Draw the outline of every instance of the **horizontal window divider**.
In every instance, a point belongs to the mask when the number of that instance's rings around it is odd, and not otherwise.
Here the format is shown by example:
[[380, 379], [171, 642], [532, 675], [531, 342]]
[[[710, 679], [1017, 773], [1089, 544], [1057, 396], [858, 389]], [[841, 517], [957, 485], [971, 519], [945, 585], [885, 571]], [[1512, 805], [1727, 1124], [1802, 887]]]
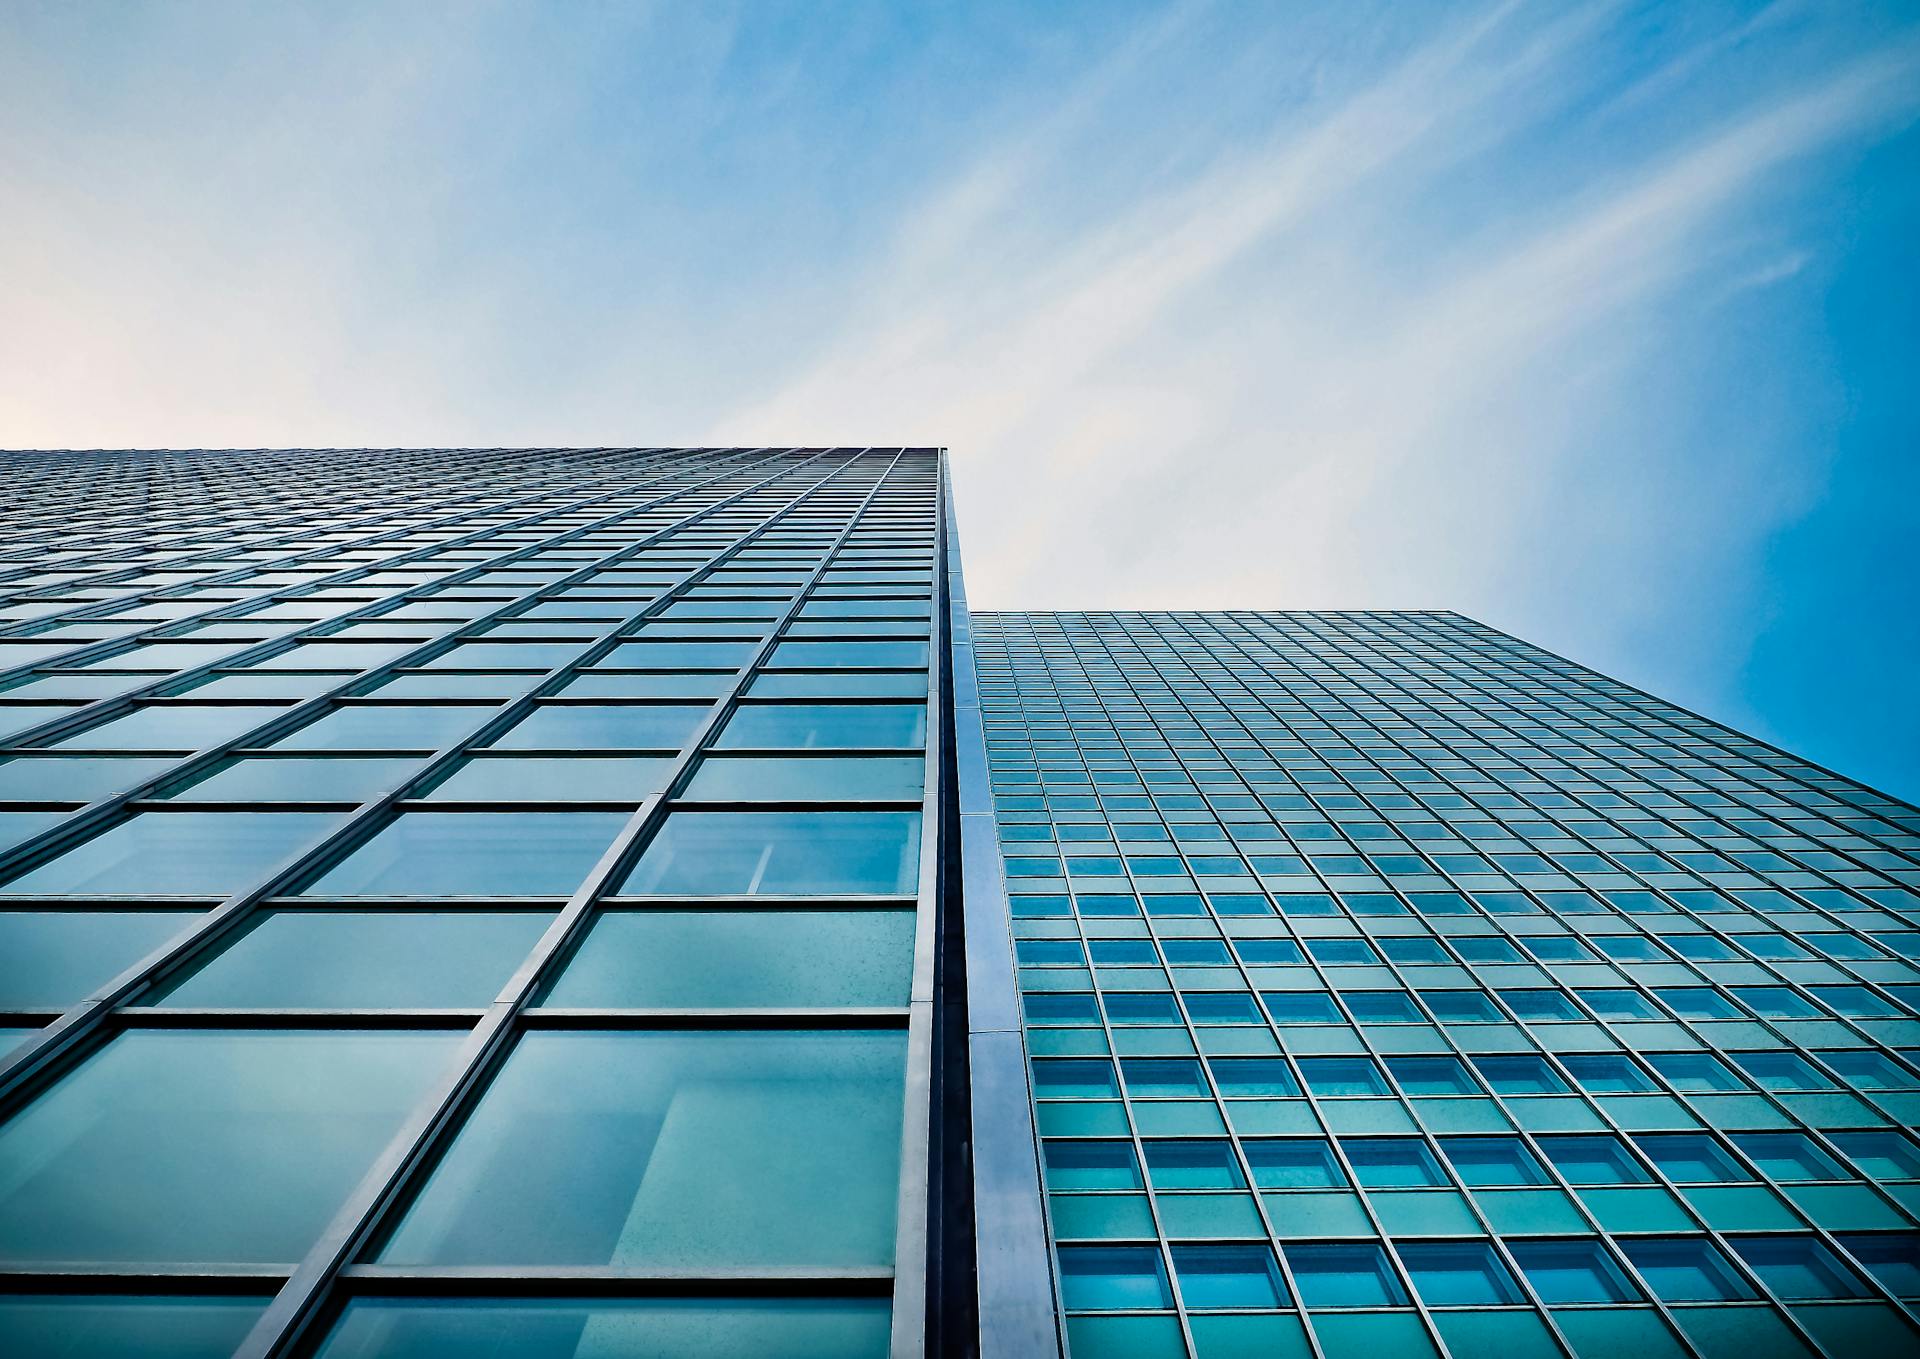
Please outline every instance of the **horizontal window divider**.
[[392, 805], [398, 813], [440, 812], [456, 814], [571, 811], [632, 811], [653, 794], [637, 793], [629, 798], [568, 799], [564, 798], [495, 800], [417, 797], [398, 800]]
[[199, 1029], [222, 1028], [285, 1029], [371, 1028], [386, 1029], [468, 1029], [478, 1022], [486, 1012], [481, 1007], [418, 1009], [361, 1008], [179, 1007], [122, 1005], [106, 1022], [109, 1028], [166, 1028]]
[[537, 1004], [525, 1011], [521, 1019], [527, 1028], [549, 1030], [585, 1029], [658, 1030], [707, 1029], [894, 1029], [908, 1026], [910, 1007], [825, 1007], [810, 1009], [776, 1008], [684, 1009], [628, 1009], [597, 1007], [544, 1007]]
[[221, 1264], [74, 1264], [60, 1263], [0, 1266], [0, 1296], [37, 1293], [58, 1294], [164, 1295], [255, 1294], [268, 1297], [283, 1285], [290, 1273], [290, 1266], [247, 1263]]
[[703, 909], [726, 910], [757, 909], [911, 909], [917, 904], [918, 896], [903, 894], [862, 895], [841, 893], [821, 896], [787, 895], [660, 895], [638, 896], [607, 895], [599, 898], [597, 903], [601, 908], [622, 909]]
[[708, 800], [683, 796], [670, 802], [670, 810], [714, 812], [815, 812], [878, 811], [920, 811], [924, 804], [919, 799], [874, 799], [744, 800], [740, 799]]
[[403, 1267], [356, 1263], [343, 1268], [339, 1274], [348, 1296], [576, 1297], [603, 1298], [662, 1296], [885, 1296], [895, 1277], [891, 1269], [853, 1267], [804, 1269], [645, 1271], [554, 1266], [472, 1267]]

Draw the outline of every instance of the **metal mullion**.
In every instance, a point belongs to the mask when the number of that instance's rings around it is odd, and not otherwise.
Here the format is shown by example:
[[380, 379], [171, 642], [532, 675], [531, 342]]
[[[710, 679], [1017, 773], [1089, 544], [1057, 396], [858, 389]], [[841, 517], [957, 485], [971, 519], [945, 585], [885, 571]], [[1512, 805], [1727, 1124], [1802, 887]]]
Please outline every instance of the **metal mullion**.
[[[355, 846], [370, 828], [378, 826], [405, 789], [456, 759], [470, 742], [494, 731], [530, 709], [539, 693], [601, 647], [609, 650], [674, 595], [674, 586], [638, 613], [614, 626], [604, 638], [550, 672], [532, 691], [498, 707], [485, 707], [482, 721], [426, 760], [407, 780], [363, 804], [340, 825], [278, 866], [262, 880], [226, 898], [189, 929], [109, 981], [40, 1032], [0, 1058], [0, 1107], [15, 1100], [26, 1084], [50, 1070], [54, 1061], [99, 1022], [100, 1015], [152, 983], [158, 976], [202, 950], [260, 906], [304, 868], [345, 847]], [[541, 588], [560, 589], [570, 577], [596, 570], [607, 561], [636, 553], [675, 532], [677, 525], [646, 536]], [[228, 747], [215, 748], [138, 787], [139, 792], [201, 765], [217, 762]], [[682, 586], [702, 577], [758, 534], [758, 529], [682, 579]], [[787, 476], [790, 468], [715, 505], [702, 507], [687, 524]], [[287, 713], [326, 706], [327, 695], [290, 708]], [[118, 807], [133, 797], [129, 791], [95, 805]], [[801, 500], [793, 500], [765, 520], [762, 527], [776, 521]], [[852, 463], [842, 463], [810, 491], [831, 480]], [[291, 726], [286, 712], [269, 727]]]
[[[168, 620], [132, 637], [137, 638], [153, 635], [163, 628], [220, 615], [223, 610], [257, 606], [264, 602], [331, 583], [341, 583], [338, 578], [357, 576], [374, 570], [387, 569], [402, 562], [436, 554], [463, 543], [477, 540], [503, 529], [533, 523], [550, 516], [554, 511], [547, 511], [480, 530], [435, 544], [403, 553], [379, 563], [363, 563], [301, 585], [280, 587], [258, 598], [219, 604], [202, 613]], [[188, 598], [193, 592], [223, 585], [241, 585], [250, 577], [268, 569], [309, 560], [335, 550], [337, 544], [214, 574], [194, 583], [186, 594], [170, 596], [165, 589], [153, 591], [133, 591], [117, 598], [91, 602], [81, 608], [1, 626], [0, 635], [30, 637], [34, 633], [14, 633], [8, 630], [14, 627], [46, 624], [56, 620], [67, 622], [83, 622], [97, 614], [112, 612], [124, 606], [133, 597], [150, 596], [162, 599]], [[471, 515], [455, 513], [436, 517], [403, 529], [395, 529], [358, 541], [364, 547], [412, 534], [436, 525], [459, 521]], [[89, 643], [55, 659], [35, 663], [35, 668], [71, 663], [72, 656], [88, 648], [104, 648], [105, 643]], [[518, 497], [506, 503], [513, 504], [544, 498], [545, 490]], [[606, 499], [620, 492], [612, 491], [575, 502], [576, 506]], [[410, 498], [403, 496], [375, 504], [404, 503]], [[620, 481], [618, 474], [594, 479], [598, 482]], [[379, 521], [381, 515], [367, 514], [361, 519]], [[692, 459], [677, 465], [680, 469], [697, 463]], [[201, 557], [219, 555], [209, 551], [195, 555]], [[492, 480], [507, 482], [509, 477], [503, 475]], [[103, 649], [102, 654], [116, 654]], [[117, 637], [111, 641], [129, 640]]]
[[[194, 754], [147, 780], [86, 805], [79, 812], [0, 852], [0, 875], [104, 825], [126, 803], [161, 785], [210, 767], [259, 736], [274, 737], [306, 722], [313, 714], [337, 704], [345, 689], [357, 688], [421, 657], [440, 654], [462, 639], [463, 633], [508, 615], [508, 611], [544, 597], [671, 536], [676, 531], [746, 497], [816, 460], [816, 456], [724, 499], [699, 508], [678, 523], [654, 531], [591, 562], [471, 618], [448, 632], [426, 640], [367, 670], [343, 672], [332, 690], [286, 705], [265, 723]], [[277, 638], [200, 668], [172, 674], [142, 689], [104, 698], [20, 733], [37, 739], [83, 729], [105, 710], [136, 711], [135, 700], [153, 688], [215, 669], [256, 653], [280, 654], [279, 643], [289, 638]], [[376, 603], [385, 605], [413, 594], [423, 585]], [[499, 560], [537, 551], [543, 544], [515, 550]], [[483, 700], [455, 701], [453, 706], [483, 706]], [[697, 484], [696, 489], [733, 476], [733, 472]], [[677, 498], [678, 491], [652, 502], [649, 507]], [[624, 622], [648, 616], [648, 606]], [[32, 751], [45, 748], [14, 746], [10, 749]], [[454, 575], [487, 569], [483, 564]], [[600, 522], [617, 522], [624, 514]]]
[[[451, 1072], [418, 1103], [335, 1215], [237, 1350], [233, 1359], [270, 1359], [293, 1352], [332, 1295], [342, 1268], [366, 1245], [405, 1197], [417, 1172], [437, 1153], [483, 1090], [516, 1036], [516, 1021], [528, 1009], [540, 985], [582, 934], [607, 886], [628, 867], [664, 819], [667, 797], [653, 794], [635, 812], [576, 889], [457, 1052]], [[735, 673], [732, 692], [718, 700], [678, 755], [667, 791], [685, 779], [695, 761], [730, 714], [741, 691], [778, 639], [776, 630]], [[838, 547], [906, 452], [903, 448], [877, 477], [835, 541]], [[782, 622], [794, 612], [807, 587], [823, 573], [834, 552], [826, 549], [809, 580], [790, 601]], [[826, 481], [859, 466], [864, 453], [837, 465]], [[741, 539], [727, 549], [730, 556], [749, 540]]]

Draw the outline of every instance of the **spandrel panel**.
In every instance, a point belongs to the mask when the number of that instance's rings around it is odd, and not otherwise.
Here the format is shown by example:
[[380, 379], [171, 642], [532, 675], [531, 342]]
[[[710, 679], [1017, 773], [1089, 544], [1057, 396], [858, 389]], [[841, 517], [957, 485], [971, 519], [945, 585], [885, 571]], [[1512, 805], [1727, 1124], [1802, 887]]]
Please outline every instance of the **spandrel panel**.
[[905, 1033], [856, 1031], [535, 1033], [523, 1037], [377, 1258], [392, 1264], [557, 1264], [717, 1270], [890, 1264], [892, 1258], [905, 1052]]

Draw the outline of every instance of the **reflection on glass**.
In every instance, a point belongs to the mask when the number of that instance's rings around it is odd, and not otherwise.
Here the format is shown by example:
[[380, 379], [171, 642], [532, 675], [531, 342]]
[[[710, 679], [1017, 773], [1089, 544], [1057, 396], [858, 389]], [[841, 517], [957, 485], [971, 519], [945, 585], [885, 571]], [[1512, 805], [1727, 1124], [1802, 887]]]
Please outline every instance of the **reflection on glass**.
[[163, 911], [0, 911], [0, 1008], [67, 1008], [86, 998], [91, 990], [106, 982], [186, 928], [199, 916], [197, 912]]
[[121, 822], [6, 884], [5, 892], [17, 894], [228, 894], [249, 886], [340, 822], [342, 813], [167, 812], [142, 814]]
[[267, 1303], [264, 1297], [201, 1297], [21, 1294], [0, 1296], [0, 1353], [31, 1359], [42, 1356], [71, 1359], [226, 1359], [243, 1339]]
[[676, 812], [668, 818], [620, 889], [625, 894], [904, 894], [913, 891], [918, 862], [920, 818], [917, 812]]
[[524, 1036], [381, 1253], [382, 1262], [398, 1264], [557, 1264], [706, 1269], [886, 1265], [892, 1260], [905, 1057], [904, 1032], [535, 1032]]
[[433, 896], [545, 894], [566, 895], [577, 887], [627, 819], [619, 812], [480, 812], [464, 813], [420, 812], [401, 815], [303, 892], [311, 897], [333, 894]]
[[460, 1036], [454, 1033], [190, 1031], [140, 1029], [118, 1035], [0, 1129], [0, 1261], [289, 1263], [298, 1260], [455, 1048]]

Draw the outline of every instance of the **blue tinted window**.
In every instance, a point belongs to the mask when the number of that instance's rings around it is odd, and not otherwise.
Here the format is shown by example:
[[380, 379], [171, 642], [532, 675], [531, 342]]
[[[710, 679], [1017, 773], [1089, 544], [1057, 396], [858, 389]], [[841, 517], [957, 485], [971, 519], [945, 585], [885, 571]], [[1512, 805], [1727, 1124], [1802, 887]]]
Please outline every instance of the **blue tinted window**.
[[362, 759], [252, 758], [225, 764], [209, 777], [169, 792], [174, 801], [217, 800], [248, 801], [363, 801], [398, 785], [420, 762], [410, 758]]
[[238, 1347], [268, 1301], [260, 1296], [206, 1297], [18, 1294], [0, 1296], [0, 1353], [23, 1357], [46, 1356], [70, 1359], [221, 1359]]
[[1540, 1139], [1540, 1147], [1570, 1183], [1594, 1185], [1647, 1182], [1652, 1178], [1634, 1159], [1620, 1140], [1609, 1136], [1557, 1136]]
[[1112, 1063], [1105, 1060], [1081, 1059], [1042, 1059], [1034, 1059], [1031, 1064], [1034, 1090], [1037, 1097], [1111, 1097], [1118, 1094], [1117, 1077]]
[[1257, 1024], [1261, 1022], [1260, 1012], [1251, 995], [1243, 993], [1208, 992], [1183, 992], [1181, 998], [1193, 1023], [1197, 1025], [1242, 1024]]
[[715, 744], [722, 748], [914, 748], [924, 744], [926, 708], [921, 704], [793, 704], [744, 704], [731, 716]]
[[707, 705], [640, 704], [612, 706], [562, 705], [539, 707], [491, 743], [498, 749], [548, 749], [565, 752], [587, 749], [649, 749], [678, 750], [710, 712]]
[[1646, 1060], [1677, 1089], [1689, 1093], [1723, 1092], [1744, 1090], [1748, 1087], [1725, 1063], [1713, 1055], [1701, 1053], [1653, 1054]]
[[1455, 1137], [1441, 1139], [1442, 1150], [1462, 1180], [1473, 1187], [1545, 1185], [1550, 1181], [1547, 1173], [1523, 1142], [1511, 1137], [1480, 1138]]
[[1065, 1246], [1058, 1248], [1062, 1302], [1069, 1311], [1172, 1307], [1172, 1297], [1158, 1249], [1151, 1247], [1105, 1247]]
[[1377, 1245], [1288, 1245], [1284, 1252], [1303, 1304], [1310, 1308], [1389, 1306], [1404, 1305], [1409, 1299], [1391, 1271], [1384, 1253]]
[[1526, 1301], [1519, 1287], [1490, 1246], [1481, 1242], [1451, 1243], [1407, 1243], [1397, 1247], [1416, 1291], [1430, 1307], [1516, 1305]]
[[1705, 1183], [1743, 1180], [1751, 1178], [1737, 1166], [1732, 1157], [1707, 1136], [1688, 1134], [1642, 1136], [1635, 1139], [1641, 1150], [1669, 1179], [1679, 1183]]
[[125, 758], [53, 757], [19, 757], [0, 763], [0, 801], [62, 801], [85, 802], [136, 786], [174, 763], [167, 758]]
[[1327, 1096], [1358, 1095], [1380, 1095], [1390, 1093], [1385, 1078], [1372, 1062], [1360, 1058], [1314, 1057], [1300, 1060], [1300, 1069], [1303, 1077], [1314, 1094]]
[[1861, 1298], [1871, 1296], [1871, 1289], [1816, 1238], [1810, 1237], [1736, 1238], [1733, 1246], [1771, 1292], [1786, 1301]]
[[1141, 1188], [1142, 1181], [1132, 1145], [1123, 1141], [1072, 1141], [1048, 1140], [1043, 1145], [1047, 1187], [1052, 1190], [1127, 1190]]
[[1719, 1301], [1745, 1300], [1757, 1296], [1718, 1248], [1704, 1238], [1664, 1239], [1628, 1239], [1621, 1243], [1627, 1257], [1659, 1298], [1667, 1302]]
[[380, 1253], [387, 1263], [473, 1265], [554, 1264], [705, 1270], [883, 1265], [891, 1259], [898, 1188], [905, 1033], [847, 1032], [535, 1032], [523, 1036]]
[[1850, 1177], [1835, 1160], [1803, 1133], [1751, 1133], [1733, 1135], [1734, 1143], [1771, 1178], [1784, 1181], [1842, 1180]]
[[478, 756], [467, 760], [424, 794], [431, 800], [491, 800], [524, 801], [561, 800], [637, 803], [662, 790], [675, 762], [670, 757], [632, 757], [568, 758]]
[[1360, 1184], [1369, 1188], [1431, 1187], [1446, 1183], [1446, 1176], [1424, 1143], [1410, 1138], [1370, 1138], [1366, 1139], [1342, 1139], [1341, 1146]]
[[0, 1129], [0, 1164], [9, 1170], [0, 1187], [0, 1258], [10, 1261], [137, 1262], [296, 1262], [387, 1142], [461, 1039], [459, 1034], [141, 1030], [123, 1032]]
[[433, 707], [417, 706], [356, 706], [337, 709], [274, 742], [276, 750], [409, 750], [432, 751], [445, 747], [486, 720], [490, 711], [484, 706]]
[[0, 911], [0, 1008], [67, 1009], [200, 919], [196, 911], [73, 911]]
[[1347, 1181], [1328, 1143], [1317, 1139], [1287, 1139], [1251, 1140], [1243, 1142], [1243, 1149], [1257, 1185], [1269, 1189], [1307, 1189], [1344, 1187]]
[[1920, 1298], [1920, 1233], [1842, 1236], [1837, 1238], [1849, 1253], [1895, 1295], [1907, 1299]]
[[1290, 1303], [1270, 1250], [1264, 1246], [1192, 1246], [1173, 1247], [1174, 1266], [1184, 1304], [1192, 1311], [1213, 1308], [1277, 1308]]
[[1323, 992], [1263, 992], [1261, 998], [1276, 1024], [1341, 1023], [1343, 1018], [1331, 997]]
[[1598, 1094], [1646, 1092], [1656, 1088], [1652, 1079], [1628, 1058], [1613, 1054], [1566, 1054], [1560, 1059], [1578, 1083], [1587, 1091]]
[[1302, 1092], [1286, 1062], [1279, 1058], [1215, 1058], [1209, 1060], [1209, 1066], [1222, 1095], [1226, 1097], [1283, 1096], [1299, 1096]]
[[916, 888], [920, 819], [915, 812], [715, 813], [675, 812], [652, 841], [620, 889], [625, 894], [909, 894]]
[[1117, 1025], [1178, 1025], [1181, 1021], [1180, 1012], [1172, 996], [1166, 993], [1142, 993], [1108, 992], [1100, 998], [1110, 1023]]
[[1406, 1094], [1419, 1096], [1479, 1093], [1480, 1088], [1461, 1061], [1450, 1057], [1391, 1057], [1387, 1059], [1388, 1069]]
[[456, 896], [465, 895], [568, 895], [578, 886], [627, 820], [622, 812], [488, 812], [417, 812], [400, 815], [304, 891], [308, 896], [349, 895]]
[[88, 728], [58, 742], [59, 749], [105, 749], [194, 751], [217, 745], [272, 720], [286, 710], [281, 706], [207, 705], [168, 704], [145, 707]]
[[142, 814], [121, 822], [7, 883], [5, 892], [16, 894], [199, 894], [223, 896], [248, 887], [341, 822], [344, 813], [167, 812]]
[[701, 762], [683, 795], [688, 798], [724, 801], [816, 801], [820, 800], [919, 801], [924, 789], [924, 760], [921, 756], [848, 758], [800, 757], [721, 757], [709, 757]]
[[1129, 1094], [1135, 1097], [1199, 1097], [1209, 1093], [1198, 1062], [1187, 1059], [1129, 1058], [1121, 1062]]
[[1870, 1177], [1887, 1180], [1920, 1179], [1920, 1149], [1904, 1134], [1888, 1131], [1835, 1132], [1832, 1137], [1835, 1146]]
[[1509, 1244], [1514, 1258], [1543, 1303], [1550, 1305], [1563, 1304], [1635, 1302], [1641, 1298], [1638, 1290], [1596, 1240], [1573, 1241], [1517, 1241]]
[[1195, 1140], [1148, 1140], [1144, 1144], [1150, 1181], [1155, 1190], [1180, 1189], [1233, 1189], [1245, 1187], [1230, 1141], [1215, 1139]]

